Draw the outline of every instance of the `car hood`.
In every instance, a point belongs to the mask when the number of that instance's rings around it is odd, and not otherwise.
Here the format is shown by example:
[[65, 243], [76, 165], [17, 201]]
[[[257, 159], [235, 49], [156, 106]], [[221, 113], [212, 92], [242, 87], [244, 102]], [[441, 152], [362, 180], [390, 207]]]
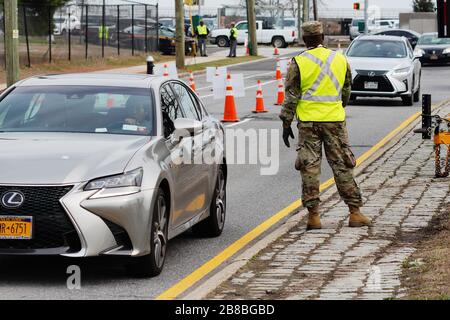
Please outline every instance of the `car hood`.
[[365, 58], [355, 57], [346, 57], [349, 63], [352, 71], [353, 77], [356, 73], [356, 70], [371, 70], [375, 71], [380, 70], [390, 71], [391, 70], [398, 69], [406, 67], [411, 66], [411, 61], [406, 58], [402, 59], [394, 58], [369, 58], [363, 57]]
[[71, 133], [0, 133], [0, 184], [71, 184], [90, 180], [96, 178], [120, 173], [124, 171], [126, 166], [135, 153], [151, 139], [150, 137], [138, 136]]

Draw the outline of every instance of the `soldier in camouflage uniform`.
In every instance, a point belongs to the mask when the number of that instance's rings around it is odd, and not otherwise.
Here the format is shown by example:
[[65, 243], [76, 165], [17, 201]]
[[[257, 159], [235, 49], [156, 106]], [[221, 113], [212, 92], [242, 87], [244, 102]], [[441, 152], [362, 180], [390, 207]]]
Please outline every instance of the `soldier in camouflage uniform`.
[[328, 162], [333, 171], [335, 180], [340, 196], [349, 207], [350, 213], [349, 226], [354, 227], [369, 226], [371, 222], [359, 211], [362, 206], [361, 192], [354, 179], [353, 170], [356, 164], [355, 158], [349, 146], [344, 109], [350, 98], [352, 78], [350, 68], [344, 56], [328, 49], [323, 46], [324, 37], [322, 23], [314, 21], [303, 24], [303, 39], [308, 49], [297, 57], [293, 59], [286, 76], [286, 99], [279, 117], [283, 122], [283, 139], [287, 147], [290, 147], [289, 137], [294, 138], [291, 125], [295, 115], [298, 120], [299, 141], [297, 150], [298, 154], [294, 167], [301, 172], [302, 182], [302, 203], [309, 210], [307, 229], [321, 229], [319, 205], [321, 161], [323, 144]]

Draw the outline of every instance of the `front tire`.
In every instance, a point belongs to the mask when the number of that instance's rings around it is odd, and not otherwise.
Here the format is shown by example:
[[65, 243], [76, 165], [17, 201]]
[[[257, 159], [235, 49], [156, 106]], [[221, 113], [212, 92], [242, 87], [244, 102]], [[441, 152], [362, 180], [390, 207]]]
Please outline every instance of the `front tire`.
[[414, 101], [413, 100], [413, 96], [412, 94], [410, 95], [402, 96], [401, 98], [404, 106], [412, 106]]
[[420, 76], [419, 77], [419, 82], [417, 91], [414, 94], [414, 102], [419, 102], [420, 100], [421, 89]]
[[141, 257], [131, 258], [135, 260], [130, 266], [130, 272], [133, 276], [141, 278], [154, 277], [160, 274], [163, 268], [166, 256], [168, 237], [169, 208], [166, 196], [163, 190], [160, 188], [157, 193], [155, 204], [153, 209], [152, 224], [151, 228], [150, 245], [151, 250], [149, 254]]
[[272, 40], [272, 45], [275, 47], [279, 48], [283, 48], [287, 47], [287, 45], [283, 37], [274, 37]]
[[216, 40], [218, 47], [226, 47], [230, 45], [229, 42], [228, 38], [227, 38], [223, 36], [219, 37]]
[[213, 198], [211, 202], [210, 209], [210, 213], [209, 217], [204, 220], [193, 226], [193, 232], [197, 235], [203, 237], [216, 237], [220, 236], [223, 231], [225, 222], [226, 210], [226, 181], [225, 174], [222, 167], [219, 167]]

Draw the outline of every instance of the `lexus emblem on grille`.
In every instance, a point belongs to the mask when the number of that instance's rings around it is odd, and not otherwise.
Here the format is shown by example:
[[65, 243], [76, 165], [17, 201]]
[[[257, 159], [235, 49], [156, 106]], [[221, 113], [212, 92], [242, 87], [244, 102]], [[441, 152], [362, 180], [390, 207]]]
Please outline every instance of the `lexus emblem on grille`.
[[25, 198], [23, 194], [21, 192], [17, 191], [11, 191], [4, 193], [1, 197], [1, 204], [6, 208], [17, 208], [21, 206], [24, 202]]
[[377, 74], [376, 73], [372, 71], [368, 73], [368, 74], [369, 77], [373, 77]]

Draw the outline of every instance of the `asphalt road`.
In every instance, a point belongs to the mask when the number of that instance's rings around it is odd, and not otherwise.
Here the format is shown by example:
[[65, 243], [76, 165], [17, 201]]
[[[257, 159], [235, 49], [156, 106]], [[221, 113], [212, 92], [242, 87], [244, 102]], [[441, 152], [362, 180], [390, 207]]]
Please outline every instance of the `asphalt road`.
[[[278, 146], [274, 144], [272, 152], [279, 152], [279, 169], [276, 175], [260, 175], [261, 164], [229, 165], [229, 181], [227, 191], [227, 220], [223, 235], [215, 239], [199, 239], [188, 233], [171, 241], [165, 268], [161, 276], [151, 279], [138, 279], [130, 278], [123, 267], [124, 262], [117, 258], [100, 258], [73, 260], [64, 258], [26, 257], [0, 258], [0, 299], [150, 299], [157, 296], [190, 273], [265, 220], [300, 197], [300, 174], [294, 170], [295, 148], [286, 149], [281, 141], [281, 124], [277, 117], [280, 107], [273, 105], [276, 98], [277, 84], [274, 80], [275, 60], [268, 60], [230, 68], [232, 73], [243, 73], [246, 78], [246, 97], [235, 99], [241, 122], [226, 129], [269, 129], [275, 129], [278, 136]], [[351, 145], [356, 156], [361, 155], [377, 142], [403, 122], [408, 116], [420, 110], [421, 104], [417, 103], [411, 107], [403, 107], [400, 100], [383, 100], [365, 99], [347, 107], [347, 119]], [[448, 98], [448, 79], [450, 75], [450, 67], [424, 67], [422, 77], [422, 93], [433, 94], [433, 104]], [[223, 110], [223, 100], [214, 100], [208, 84], [202, 75], [196, 79], [198, 90], [209, 111], [221, 119]], [[81, 267], [81, 290], [68, 290], [66, 284], [67, 276], [66, 272], [67, 266], [75, 264]], [[258, 79], [264, 83], [263, 87], [265, 102], [268, 113], [257, 115], [250, 113], [255, 104], [255, 86]], [[322, 182], [333, 176], [325, 162], [323, 167]], [[255, 143], [246, 145], [249, 150]]]

